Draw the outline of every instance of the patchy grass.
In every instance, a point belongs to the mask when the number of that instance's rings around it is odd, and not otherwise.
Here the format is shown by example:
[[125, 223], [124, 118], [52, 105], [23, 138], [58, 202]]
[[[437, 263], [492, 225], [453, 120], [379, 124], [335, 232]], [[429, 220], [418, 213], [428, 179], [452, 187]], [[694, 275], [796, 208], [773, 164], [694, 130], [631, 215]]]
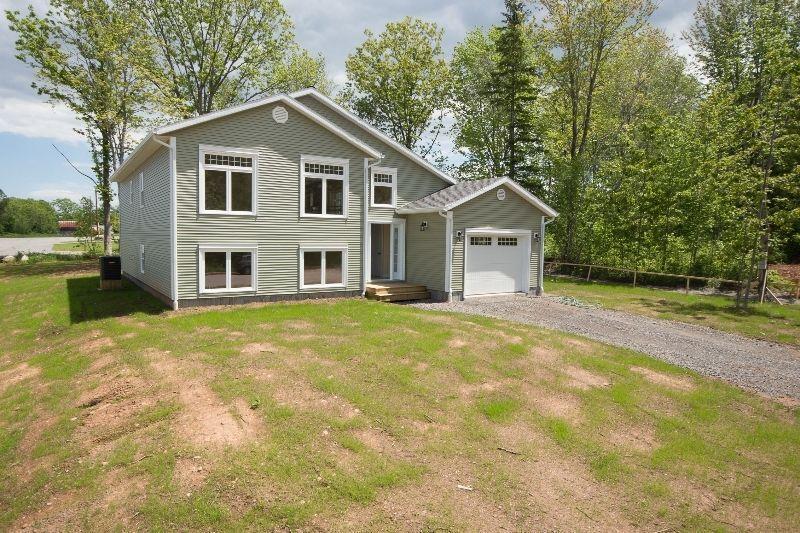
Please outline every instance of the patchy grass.
[[52, 529], [199, 529], [446, 530], [733, 529], [790, 530], [800, 518], [800, 414], [778, 404], [636, 353], [551, 331], [479, 317], [435, 313], [356, 299], [170, 312], [136, 287], [99, 293], [95, 262], [2, 266], [0, 276], [0, 424], [0, 530], [31, 526]]
[[590, 282], [551, 277], [546, 280], [547, 294], [573, 297], [608, 308], [654, 317], [675, 320], [709, 327], [760, 339], [800, 346], [800, 305], [779, 305], [774, 303], [750, 304], [747, 310], [736, 309], [732, 298], [724, 296], [692, 294], [675, 291], [601, 282]]
[[[102, 241], [95, 241], [87, 246], [81, 242], [76, 241], [72, 242], [57, 243], [53, 245], [53, 251], [58, 252], [74, 252], [93, 253], [98, 254], [102, 252], [103, 248]], [[112, 244], [112, 251], [115, 255], [119, 253], [119, 242], [115, 240]]]

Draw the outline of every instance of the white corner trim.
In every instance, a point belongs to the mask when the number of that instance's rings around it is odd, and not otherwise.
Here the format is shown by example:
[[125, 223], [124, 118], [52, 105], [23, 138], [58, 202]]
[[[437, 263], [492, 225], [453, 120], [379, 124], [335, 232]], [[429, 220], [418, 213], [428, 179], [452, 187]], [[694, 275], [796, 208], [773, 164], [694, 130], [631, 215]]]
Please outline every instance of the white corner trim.
[[445, 291], [447, 294], [447, 298], [450, 299], [452, 290], [452, 270], [453, 248], [453, 211], [447, 211], [445, 216], [446, 220], [445, 267]]
[[171, 219], [170, 223], [171, 267], [171, 296], [173, 303], [173, 309], [177, 310], [179, 306], [178, 297], [178, 265], [177, 236], [177, 153], [176, 136], [170, 137], [169, 147], [170, 149], [170, 201]]
[[[398, 173], [397, 168], [377, 166], [372, 166], [368, 176], [369, 176], [370, 189], [370, 206], [378, 208], [395, 208], [397, 199], [397, 185]], [[375, 187], [390, 187], [392, 190], [392, 200], [391, 204], [379, 204], [375, 203]], [[392, 177], [392, 183], [390, 184], [381, 183], [377, 184], [374, 181], [374, 174], [377, 173], [390, 174]]]
[[[298, 279], [298, 286], [300, 290], [327, 288], [346, 288], [348, 281], [347, 275], [348, 273], [348, 246], [345, 244], [301, 243], [298, 248], [298, 258], [299, 262]], [[304, 277], [304, 254], [307, 252], [321, 252], [321, 262], [320, 267], [322, 284], [306, 284]], [[338, 251], [342, 252], [342, 283], [326, 283], [325, 277], [326, 263], [326, 251]]]
[[[350, 180], [349, 159], [301, 154], [300, 158], [299, 171], [300, 192], [299, 193], [299, 214], [300, 218], [348, 219], [349, 207], [349, 182]], [[316, 163], [340, 165], [344, 166], [344, 172], [342, 176], [335, 175], [313, 174], [308, 175], [323, 179], [323, 199], [322, 203], [323, 213], [319, 214], [309, 213], [305, 213], [305, 179], [307, 175], [305, 171], [305, 163]], [[329, 179], [343, 181], [343, 205], [342, 214], [327, 214], [327, 183]]]
[[[258, 282], [258, 244], [200, 244], [197, 248], [198, 296], [221, 295], [251, 294], [257, 292]], [[226, 286], [230, 286], [231, 273], [230, 256], [230, 252], [247, 252], [251, 253], [251, 286], [239, 288], [207, 289], [204, 287], [205, 273], [204, 252], [226, 252]]]
[[447, 183], [454, 184], [459, 182], [433, 165], [423, 158], [372, 126], [350, 112], [323, 94], [313, 88], [308, 88], [288, 94], [294, 99], [309, 95], [327, 106], [399, 152], [406, 156]]

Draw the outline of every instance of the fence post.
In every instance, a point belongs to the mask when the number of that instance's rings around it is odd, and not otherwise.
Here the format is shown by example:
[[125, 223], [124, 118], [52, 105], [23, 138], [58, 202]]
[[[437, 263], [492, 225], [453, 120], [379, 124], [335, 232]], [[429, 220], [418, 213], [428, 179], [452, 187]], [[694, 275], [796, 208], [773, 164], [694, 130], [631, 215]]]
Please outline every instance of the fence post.
[[586, 281], [589, 281], [590, 279], [592, 268], [592, 267], [590, 264], [588, 271], [586, 279]]
[[637, 275], [637, 271], [634, 271], [633, 276], [633, 285], [634, 289], [636, 287]]
[[686, 282], [686, 286], [685, 291], [688, 295], [688, 293], [690, 289], [690, 279], [687, 275]]

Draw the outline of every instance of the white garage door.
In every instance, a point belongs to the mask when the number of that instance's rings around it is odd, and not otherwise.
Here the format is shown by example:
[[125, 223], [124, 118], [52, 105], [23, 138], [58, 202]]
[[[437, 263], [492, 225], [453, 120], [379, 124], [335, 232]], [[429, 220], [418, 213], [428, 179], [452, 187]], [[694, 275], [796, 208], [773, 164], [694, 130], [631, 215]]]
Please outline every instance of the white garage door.
[[530, 260], [529, 234], [513, 234], [469, 233], [466, 239], [466, 264], [464, 286], [464, 295], [468, 296], [522, 292], [528, 291]]

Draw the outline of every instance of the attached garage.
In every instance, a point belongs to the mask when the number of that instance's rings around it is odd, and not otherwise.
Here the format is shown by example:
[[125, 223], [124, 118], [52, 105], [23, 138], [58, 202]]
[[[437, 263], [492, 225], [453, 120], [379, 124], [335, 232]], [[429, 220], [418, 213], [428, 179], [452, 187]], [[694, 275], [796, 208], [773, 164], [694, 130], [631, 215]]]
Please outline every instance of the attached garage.
[[524, 292], [528, 292], [530, 285], [531, 231], [519, 230], [496, 231], [476, 229], [466, 230], [464, 257], [465, 264], [463, 293], [465, 297], [472, 296]]
[[429, 284], [429, 288], [436, 299], [443, 299], [519, 293], [542, 294], [543, 246], [546, 224], [557, 216], [557, 212], [515, 182], [507, 178], [487, 178], [489, 179], [461, 182], [397, 209], [398, 213], [408, 216], [407, 262], [411, 265], [407, 271], [413, 278], [416, 272], [436, 273], [445, 270], [441, 286]]

